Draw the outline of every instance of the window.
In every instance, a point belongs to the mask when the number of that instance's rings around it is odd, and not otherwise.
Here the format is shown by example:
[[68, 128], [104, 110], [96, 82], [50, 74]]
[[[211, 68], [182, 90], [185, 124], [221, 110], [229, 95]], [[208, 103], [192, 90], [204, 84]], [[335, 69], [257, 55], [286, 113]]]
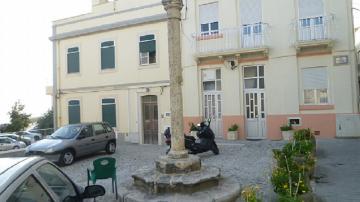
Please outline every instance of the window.
[[53, 201], [50, 197], [49, 195], [42, 187], [33, 176], [29, 176], [12, 194], [7, 200], [7, 202], [11, 202], [32, 201], [38, 201], [49, 202]]
[[245, 89], [263, 89], [265, 88], [264, 75], [264, 66], [247, 66], [249, 67], [244, 67], [244, 83]]
[[76, 196], [77, 194], [75, 189], [73, 185], [69, 179], [55, 167], [49, 164], [45, 164], [38, 168], [37, 171], [54, 193], [59, 197], [60, 201], [64, 201], [65, 198], [69, 196]]
[[73, 124], [80, 123], [80, 101], [78, 100], [72, 100], [68, 102], [68, 112], [69, 124]]
[[85, 138], [93, 136], [93, 132], [92, 127], [91, 125], [88, 125], [84, 128], [83, 128], [81, 133], [86, 136], [85, 137]]
[[214, 69], [210, 70], [204, 70], [203, 73], [203, 90], [206, 91], [221, 91], [221, 70], [219, 69]]
[[219, 32], [218, 12], [218, 3], [216, 2], [217, 3], [212, 3], [208, 4], [200, 5], [199, 9], [200, 15], [200, 27], [201, 35], [206, 36], [204, 35], [218, 34]]
[[74, 48], [69, 48], [67, 51], [67, 70], [69, 74], [72, 73], [78, 73], [79, 71], [80, 62], [79, 61], [79, 48], [77, 47], [72, 47]]
[[139, 48], [140, 52], [140, 65], [146, 65], [156, 63], [156, 44], [155, 35], [146, 35], [144, 36], [140, 36]]
[[107, 69], [111, 69], [115, 68], [115, 50], [114, 41], [107, 41], [101, 43], [101, 68], [102, 70]]
[[298, 0], [299, 12], [299, 19], [304, 19], [316, 16], [323, 16], [324, 14], [324, 5], [323, 0]]
[[102, 124], [94, 124], [93, 126], [95, 133], [95, 135], [100, 135], [106, 133], [107, 133], [107, 131]]
[[310, 68], [302, 69], [303, 92], [304, 104], [328, 104], [328, 84], [327, 71], [326, 67], [318, 67], [316, 68]]
[[102, 99], [102, 121], [105, 122], [109, 123], [111, 127], [116, 127], [116, 106], [115, 99]]

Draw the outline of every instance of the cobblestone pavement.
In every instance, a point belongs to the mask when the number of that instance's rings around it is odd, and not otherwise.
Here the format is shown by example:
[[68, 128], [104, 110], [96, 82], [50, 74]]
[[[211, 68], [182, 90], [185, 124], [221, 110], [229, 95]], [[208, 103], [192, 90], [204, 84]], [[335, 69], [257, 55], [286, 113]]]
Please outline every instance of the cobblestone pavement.
[[[272, 149], [281, 147], [284, 143], [280, 141], [235, 141], [217, 140], [218, 145], [220, 150], [220, 154], [216, 156], [210, 152], [199, 154], [203, 165], [209, 165], [219, 167], [222, 171], [222, 176], [235, 178], [242, 186], [254, 184], [259, 185], [262, 189], [263, 195], [266, 200], [267, 194], [271, 188], [270, 181], [270, 174], [272, 166]], [[113, 156], [117, 161], [117, 172], [118, 188], [122, 185], [132, 183], [131, 174], [138, 169], [144, 167], [155, 167], [154, 161], [160, 155], [164, 155], [166, 150], [166, 146], [150, 145], [142, 145], [120, 142], [118, 144], [117, 151]], [[91, 168], [92, 161], [100, 157], [106, 156], [105, 152], [96, 155], [79, 159], [72, 165], [61, 169], [70, 176], [78, 185], [86, 186], [87, 182], [86, 168]], [[97, 184], [103, 184], [107, 192], [105, 196], [97, 199], [97, 201], [115, 201], [115, 196], [111, 191], [111, 179], [101, 181]]]
[[317, 166], [315, 174], [317, 178], [314, 191], [323, 201], [330, 202], [360, 202], [360, 139], [333, 139], [331, 140], [318, 140], [317, 153]]

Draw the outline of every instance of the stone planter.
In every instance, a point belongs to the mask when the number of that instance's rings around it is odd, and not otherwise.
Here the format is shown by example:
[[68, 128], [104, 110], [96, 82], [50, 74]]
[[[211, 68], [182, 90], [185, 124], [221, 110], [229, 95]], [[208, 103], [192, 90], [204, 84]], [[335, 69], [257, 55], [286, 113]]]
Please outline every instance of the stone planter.
[[227, 135], [227, 139], [230, 140], [237, 140], [238, 138], [238, 131], [228, 131]]
[[293, 139], [294, 131], [290, 130], [291, 131], [281, 131], [282, 133], [283, 140], [287, 140], [288, 141]]

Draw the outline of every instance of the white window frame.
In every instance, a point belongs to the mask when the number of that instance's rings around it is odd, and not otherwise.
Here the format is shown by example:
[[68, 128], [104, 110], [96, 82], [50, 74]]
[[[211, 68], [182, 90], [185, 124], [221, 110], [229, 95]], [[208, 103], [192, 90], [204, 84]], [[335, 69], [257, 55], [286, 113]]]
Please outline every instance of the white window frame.
[[[202, 88], [203, 92], [221, 92], [222, 90], [222, 81], [221, 76], [222, 78], [221, 68], [218, 68], [214, 69], [208, 69], [211, 70], [215, 71], [215, 79], [213, 79], [205, 80], [202, 76]], [[215, 88], [214, 90], [205, 90], [204, 87], [204, 83], [207, 82], [214, 82]], [[220, 76], [219, 80], [216, 76], [216, 72], [219, 71], [220, 71]], [[220, 81], [220, 88], [218, 91], [217, 86]], [[208, 70], [207, 68], [206, 70], [202, 70], [204, 71]]]
[[[73, 46], [69, 46], [65, 48], [66, 50], [66, 74], [69, 75], [75, 75], [80, 74], [81, 70], [81, 50], [80, 52], [81, 48], [80, 45], [71, 45]], [[69, 72], [68, 69], [68, 62], [69, 64], [68, 58], [67, 60], [69, 54], [73, 54], [71, 53], [78, 53], [79, 55], [79, 68], [78, 72]], [[74, 52], [69, 52], [69, 48], [70, 49], [73, 48], [78, 48], [78, 51], [77, 52], [73, 51]]]
[[[139, 65], [141, 66], [152, 65], [157, 64], [158, 60], [158, 53], [157, 38], [155, 33], [146, 33], [148, 34], [143, 34], [139, 35], [139, 41], [138, 45], [140, 45], [142, 42], [155, 41], [156, 48], [155, 49], [155, 61], [154, 63], [150, 63], [150, 56], [149, 52], [143, 53], [142, 53], [139, 48]], [[140, 39], [142, 36], [146, 36], [147, 35], [154, 35], [154, 39], [150, 40], [145, 40], [141, 41]], [[145, 57], [147, 62], [146, 63], [142, 63], [142, 59], [145, 59]], [[143, 55], [144, 54], [146, 55]]]
[[[199, 17], [200, 30], [200, 34], [201, 36], [214, 35], [219, 34], [220, 25], [219, 18], [219, 1], [213, 1], [215, 2], [211, 2], [204, 4], [199, 5]], [[200, 8], [203, 6], [210, 5], [212, 4], [217, 4], [217, 19], [215, 20], [209, 20], [208, 18], [209, 21], [202, 22], [201, 17], [202, 13]], [[211, 28], [211, 24], [214, 24], [212, 23], [217, 23], [217, 29], [213, 29]], [[208, 31], [202, 31], [202, 26], [205, 25], [208, 27]]]
[[[264, 90], [265, 88], [265, 65], [264, 65], [248, 65], [243, 67], [243, 77], [244, 83], [243, 83], [245, 91], [246, 90], [256, 90], [256, 89], [260, 90]], [[249, 68], [250, 67], [256, 67], [257, 72], [257, 76], [255, 77], [245, 77], [245, 68]], [[251, 79], [256, 79], [257, 81], [257, 88], [246, 88], [245, 82], [246, 80], [250, 80]], [[263, 79], [264, 81], [264, 88], [260, 88], [260, 79]], [[260, 76], [260, 68], [261, 66], [263, 67], [263, 71], [264, 75], [262, 76]]]
[[[329, 92], [329, 74], [328, 67], [323, 66], [320, 66], [316, 67], [312, 67], [302, 68], [301, 71], [301, 75], [302, 87], [301, 85], [302, 93], [302, 104], [305, 105], [327, 105], [331, 104]], [[321, 88], [305, 89], [304, 86], [304, 79], [303, 70], [307, 69], [311, 69], [314, 68], [323, 68], [325, 69], [327, 74], [326, 75], [327, 80], [326, 85], [327, 83], [327, 89]], [[305, 103], [305, 92], [306, 90], [311, 91], [313, 91], [314, 101], [313, 103]], [[322, 103], [321, 101], [321, 97], [318, 97], [319, 91], [323, 91], [321, 90], [326, 90], [327, 100], [327, 102]]]

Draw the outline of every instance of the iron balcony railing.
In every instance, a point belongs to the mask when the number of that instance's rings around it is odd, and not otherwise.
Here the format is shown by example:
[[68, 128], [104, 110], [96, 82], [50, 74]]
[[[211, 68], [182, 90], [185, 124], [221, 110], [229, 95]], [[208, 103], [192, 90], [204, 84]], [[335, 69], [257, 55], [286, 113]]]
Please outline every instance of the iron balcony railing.
[[258, 23], [254, 24], [244, 25], [240, 28], [224, 29], [210, 32], [194, 34], [193, 36], [196, 46], [197, 55], [198, 54], [215, 53], [229, 51], [236, 51], [249, 49], [253, 49], [263, 47], [266, 45], [266, 39], [268, 26], [264, 23]]
[[295, 24], [297, 37], [297, 42], [319, 41], [320, 40], [328, 40], [332, 39], [333, 36], [331, 31], [333, 22], [333, 16], [317, 16], [319, 17], [314, 17], [304, 18], [297, 20]]

